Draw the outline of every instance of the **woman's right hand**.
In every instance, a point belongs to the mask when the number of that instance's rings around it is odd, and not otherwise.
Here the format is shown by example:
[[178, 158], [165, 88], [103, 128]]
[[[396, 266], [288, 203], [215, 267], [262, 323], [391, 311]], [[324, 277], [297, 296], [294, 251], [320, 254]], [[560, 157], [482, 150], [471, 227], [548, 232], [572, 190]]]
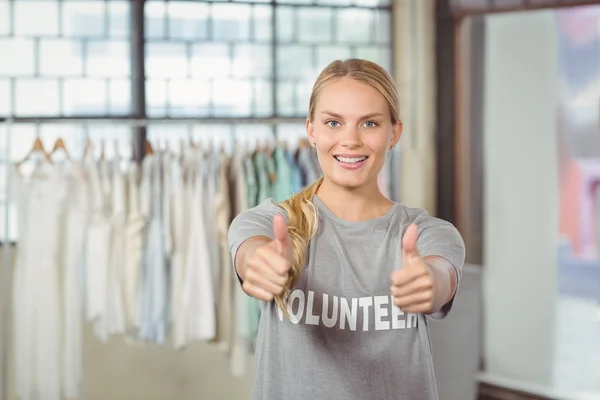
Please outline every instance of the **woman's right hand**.
[[287, 224], [285, 218], [280, 215], [275, 215], [273, 221], [274, 239], [257, 247], [247, 255], [244, 261], [244, 273], [242, 289], [248, 295], [267, 302], [272, 301], [275, 297], [283, 292], [287, 283], [292, 263], [292, 245], [289, 237]]

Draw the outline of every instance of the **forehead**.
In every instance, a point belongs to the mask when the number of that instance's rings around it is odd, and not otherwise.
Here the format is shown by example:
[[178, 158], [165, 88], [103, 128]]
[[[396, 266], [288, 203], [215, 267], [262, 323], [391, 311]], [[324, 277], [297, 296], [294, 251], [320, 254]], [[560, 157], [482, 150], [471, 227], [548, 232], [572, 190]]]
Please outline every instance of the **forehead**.
[[334, 81], [324, 86], [319, 96], [316, 106], [317, 113], [323, 110], [332, 111], [344, 115], [350, 114], [352, 115], [357, 114], [382, 113], [389, 114], [389, 107], [383, 95], [377, 89], [366, 83], [350, 78], [345, 77]]

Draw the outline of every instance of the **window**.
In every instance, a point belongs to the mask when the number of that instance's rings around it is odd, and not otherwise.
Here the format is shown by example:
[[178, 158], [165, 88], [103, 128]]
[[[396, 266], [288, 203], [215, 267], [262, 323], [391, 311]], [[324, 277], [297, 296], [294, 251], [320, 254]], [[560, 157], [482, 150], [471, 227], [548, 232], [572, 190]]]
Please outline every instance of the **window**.
[[[39, 118], [108, 117], [125, 117], [132, 114], [132, 64], [143, 63], [145, 79], [145, 114], [150, 118], [217, 118], [225, 120], [225, 125], [213, 128], [231, 145], [233, 138], [243, 141], [251, 134], [260, 139], [273, 133], [271, 125], [244, 126], [227, 124], [227, 119], [283, 117], [302, 120], [306, 116], [312, 83], [321, 69], [334, 59], [353, 57], [367, 58], [391, 70], [391, 0], [256, 0], [210, 1], [146, 0], [142, 16], [145, 26], [145, 60], [132, 60], [132, 13], [135, 9], [128, 0], [0, 0], [0, 54], [11, 54], [0, 62], [0, 116]], [[81, 155], [85, 136], [95, 140], [118, 138], [121, 154], [131, 154], [131, 130], [126, 126], [74, 125], [40, 124], [11, 126], [9, 141], [6, 126], [0, 124], [0, 157], [5, 161], [0, 172], [0, 227], [4, 227], [7, 187], [6, 162], [20, 160], [30, 150], [34, 137], [39, 136], [48, 148], [60, 134], [73, 156]], [[150, 139], [198, 136], [197, 130], [172, 125], [161, 124], [147, 128]], [[300, 123], [276, 125], [277, 135], [293, 138], [304, 134], [304, 124]], [[14, 239], [17, 233], [11, 224], [9, 238]], [[12, 210], [8, 220], [15, 221]]]

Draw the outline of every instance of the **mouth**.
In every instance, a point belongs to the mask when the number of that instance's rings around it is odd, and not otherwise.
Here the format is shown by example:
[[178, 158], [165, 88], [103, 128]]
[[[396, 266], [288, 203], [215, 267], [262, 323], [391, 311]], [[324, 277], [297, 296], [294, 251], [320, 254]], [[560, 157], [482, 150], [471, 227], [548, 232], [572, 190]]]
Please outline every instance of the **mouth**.
[[344, 168], [349, 169], [356, 169], [360, 167], [365, 164], [365, 163], [369, 156], [355, 155], [333, 155], [338, 164]]

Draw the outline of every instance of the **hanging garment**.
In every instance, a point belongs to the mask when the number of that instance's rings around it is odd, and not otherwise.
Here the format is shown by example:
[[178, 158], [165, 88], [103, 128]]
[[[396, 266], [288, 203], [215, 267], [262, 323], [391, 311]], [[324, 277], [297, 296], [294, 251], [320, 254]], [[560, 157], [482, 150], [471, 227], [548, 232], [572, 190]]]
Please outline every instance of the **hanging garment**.
[[216, 187], [216, 183], [215, 179], [218, 171], [218, 160], [211, 150], [203, 158], [203, 171], [202, 171], [205, 188], [203, 192], [203, 201], [205, 205], [203, 208], [203, 214], [205, 234], [209, 256], [209, 264], [211, 269], [212, 283], [215, 308], [218, 304], [220, 281], [220, 252], [214, 213], [215, 205]]
[[244, 173], [246, 188], [246, 208], [251, 208], [257, 205], [258, 192], [259, 190], [255, 165], [252, 157], [248, 155], [244, 159], [243, 163], [244, 165]]
[[68, 181], [68, 197], [70, 201], [66, 202], [61, 219], [64, 224], [64, 233], [60, 236], [63, 240], [60, 246], [62, 250], [61, 262], [63, 266], [62, 302], [64, 323], [63, 338], [63, 354], [62, 375], [64, 396], [68, 398], [76, 398], [81, 395], [83, 370], [82, 343], [82, 293], [82, 277], [86, 228], [88, 223], [87, 216], [87, 186], [82, 166], [76, 163], [69, 163], [63, 171], [62, 177]]
[[315, 182], [319, 177], [319, 172], [316, 170], [311, 158], [311, 152], [310, 148], [300, 148], [298, 152], [297, 158], [297, 162], [299, 167], [302, 172], [303, 176], [303, 184], [305, 187]]
[[276, 167], [276, 180], [273, 186], [272, 197], [277, 201], [282, 201], [288, 199], [294, 192], [293, 186], [292, 171], [287, 154], [284, 148], [279, 146], [275, 149], [273, 157]]
[[13, 292], [15, 343], [16, 392], [23, 399], [39, 398], [45, 400], [59, 400], [61, 396], [61, 320], [58, 267], [60, 235], [59, 219], [65, 206], [63, 202], [68, 200], [66, 183], [60, 179], [55, 168], [48, 164], [37, 165], [31, 176], [27, 179], [17, 171], [14, 177], [19, 210], [20, 239], [18, 245], [17, 263], [15, 267]]
[[[108, 335], [106, 322], [108, 286], [108, 272], [110, 260], [111, 230], [111, 225], [106, 196], [109, 184], [101, 176], [106, 177], [105, 162], [101, 161], [99, 166], [94, 160], [91, 152], [86, 155], [84, 162], [85, 171], [89, 181], [88, 189], [89, 209], [89, 223], [87, 229], [86, 240], [85, 271], [87, 301], [86, 302], [87, 319], [93, 323], [95, 335], [102, 341], [107, 341]], [[102, 176], [99, 169], [103, 172]]]
[[146, 187], [150, 196], [149, 203], [149, 223], [146, 233], [142, 269], [142, 282], [140, 328], [140, 339], [157, 344], [161, 344], [165, 341], [167, 322], [167, 272], [165, 248], [163, 230], [161, 195], [162, 183], [162, 169], [160, 153], [149, 156], [148, 166], [148, 183]]
[[173, 165], [172, 179], [173, 185], [173, 199], [171, 204], [172, 220], [172, 229], [173, 245], [171, 263], [171, 296], [172, 334], [175, 348], [180, 349], [186, 345], [186, 329], [183, 296], [188, 238], [190, 226], [189, 222], [190, 214], [190, 195], [187, 166], [186, 165], [189, 161], [189, 155], [181, 154], [180, 158]]
[[[245, 333], [248, 323], [246, 310], [247, 306], [247, 296], [241, 288], [235, 268], [233, 264], [233, 260], [229, 258], [231, 262], [232, 272], [232, 284], [234, 288], [233, 323], [231, 358], [231, 372], [233, 376], [240, 377], [245, 375], [249, 358], [249, 354], [245, 339]], [[245, 180], [244, 160], [248, 158], [244, 156], [245, 151], [241, 146], [236, 144], [229, 169], [229, 181], [231, 210], [232, 210], [229, 222], [236, 216], [247, 208], [248, 200], [246, 192], [247, 188]]]
[[287, 161], [290, 168], [290, 175], [292, 190], [293, 193], [297, 193], [303, 189], [302, 176], [300, 169], [296, 161], [293, 153], [287, 150], [285, 150]]
[[141, 269], [144, 239], [144, 233], [146, 222], [146, 218], [142, 211], [140, 201], [140, 189], [138, 182], [140, 171], [138, 164], [133, 161], [129, 166], [127, 179], [128, 193], [128, 206], [125, 231], [125, 251], [123, 265], [123, 291], [124, 305], [126, 313], [127, 327], [128, 332], [132, 337], [139, 326], [140, 296], [140, 289]]
[[222, 350], [229, 352], [232, 345], [234, 317], [233, 306], [234, 302], [233, 287], [234, 281], [232, 277], [233, 273], [233, 266], [231, 262], [228, 245], [228, 230], [230, 222], [231, 210], [228, 181], [229, 169], [229, 159], [225, 153], [221, 152], [219, 156], [218, 175], [218, 191], [216, 196], [214, 212], [219, 244], [221, 253], [220, 264], [219, 298], [217, 312], [217, 333], [216, 338]]
[[214, 299], [209, 255], [205, 234], [203, 217], [204, 197], [202, 152], [199, 150], [192, 153], [190, 160], [192, 171], [190, 213], [189, 212], [190, 226], [189, 243], [194, 245], [189, 245], [187, 250], [183, 295], [183, 310], [186, 326], [187, 340], [210, 340], [214, 338], [216, 332]]
[[112, 161], [110, 174], [111, 182], [111, 233], [111, 242], [109, 266], [107, 276], [107, 315], [106, 322], [109, 335], [120, 334], [125, 333], [125, 313], [123, 297], [123, 261], [125, 257], [126, 249], [125, 245], [126, 233], [126, 206], [125, 179], [121, 170], [121, 160], [118, 153]]

